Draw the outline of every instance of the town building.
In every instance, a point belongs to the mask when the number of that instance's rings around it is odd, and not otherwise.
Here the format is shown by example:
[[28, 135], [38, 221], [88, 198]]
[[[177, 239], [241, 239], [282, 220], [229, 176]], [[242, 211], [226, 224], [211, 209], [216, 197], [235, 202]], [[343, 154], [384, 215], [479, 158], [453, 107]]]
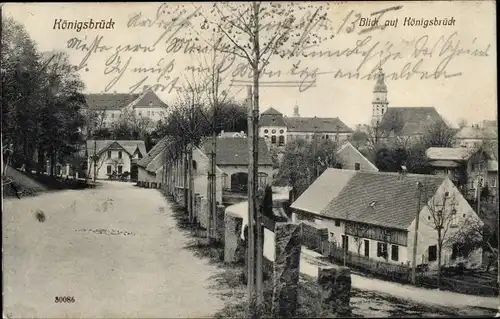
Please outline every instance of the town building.
[[340, 160], [342, 164], [343, 169], [351, 170], [374, 171], [376, 172], [380, 170], [364, 156], [349, 142], [345, 141], [339, 148], [336, 153]]
[[137, 162], [146, 155], [146, 150], [144, 141], [140, 140], [86, 140], [86, 153], [90, 175], [92, 177], [94, 170], [94, 156], [96, 156], [96, 175], [97, 179], [107, 179], [115, 171], [118, 175], [129, 171], [131, 180], [137, 179], [138, 172], [137, 167]]
[[432, 147], [426, 150], [426, 155], [429, 160], [429, 165], [433, 167], [435, 174], [446, 176], [460, 187], [464, 182], [465, 192], [469, 198], [475, 198], [477, 195], [478, 188], [489, 187], [492, 193], [496, 193], [498, 166], [498, 162], [492, 159], [487, 152], [480, 149], [467, 148], [461, 147], [452, 148], [438, 147]]
[[168, 114], [168, 107], [156, 94], [153, 90], [147, 89], [144, 93], [140, 94], [107, 93], [91, 94], [86, 94], [86, 107], [83, 108], [83, 111], [93, 111], [97, 112], [98, 121], [99, 127], [102, 121], [102, 128], [110, 127], [112, 123], [116, 121], [127, 111], [135, 114], [140, 117], [148, 118], [155, 123], [166, 118]]
[[167, 136], [157, 142], [153, 148], [141, 159], [137, 162], [138, 170], [138, 180], [137, 178], [138, 185], [150, 188], [161, 188], [161, 187], [165, 180], [164, 169], [166, 161], [170, 154], [167, 149], [172, 146], [173, 138], [169, 136]]
[[456, 147], [470, 147], [468, 148], [478, 147], [482, 145], [489, 145], [497, 147], [498, 143], [498, 131], [496, 126], [481, 126], [476, 124], [476, 125], [467, 126], [463, 127], [459, 130], [455, 136]]
[[[473, 221], [482, 224], [475, 212], [449, 178], [442, 176], [344, 170], [329, 168], [291, 205], [294, 221], [311, 225], [318, 229], [325, 229], [328, 233], [330, 242], [335, 243], [351, 253], [361, 255], [377, 261], [408, 265], [412, 263], [414, 236], [417, 230], [416, 265], [436, 263], [438, 253], [437, 226], [446, 227], [446, 234], [449, 245], [444, 246], [442, 252], [443, 264], [453, 263], [459, 256], [465, 254], [453, 240]], [[466, 255], [471, 265], [481, 265], [482, 254], [480, 249]], [[436, 224], [434, 216], [442, 216], [444, 225]], [[419, 226], [416, 231], [416, 218], [418, 212]]]
[[[249, 157], [248, 148], [248, 137], [230, 136], [231, 137], [218, 136], [216, 143], [216, 152], [215, 156], [216, 162], [216, 201], [223, 204], [230, 204], [247, 199], [248, 174]], [[206, 138], [199, 147], [193, 147], [193, 153], [191, 167], [193, 175], [194, 192], [208, 199], [208, 176], [210, 169], [210, 156], [213, 148], [211, 138]], [[263, 188], [267, 185], [271, 185], [273, 181], [273, 170], [271, 157], [267, 146], [263, 138], [259, 138], [258, 186]], [[166, 162], [167, 167], [166, 177], [175, 188], [184, 188], [184, 169], [182, 157], [178, 159]]]
[[289, 117], [285, 116], [275, 109], [271, 107], [261, 114], [259, 125], [259, 135], [265, 139], [267, 144], [278, 147], [284, 147], [288, 141], [300, 139], [311, 140], [315, 137], [318, 139], [330, 139], [337, 142], [345, 141], [349, 138], [353, 131], [338, 118], [308, 117], [299, 117], [299, 107], [295, 105], [294, 117]]
[[434, 107], [390, 107], [388, 99], [388, 89], [385, 80], [385, 75], [381, 67], [376, 77], [376, 83], [373, 92], [371, 126], [390, 130], [396, 136], [406, 138], [411, 138], [421, 136], [427, 132], [433, 126], [441, 124], [446, 124], [441, 116]]

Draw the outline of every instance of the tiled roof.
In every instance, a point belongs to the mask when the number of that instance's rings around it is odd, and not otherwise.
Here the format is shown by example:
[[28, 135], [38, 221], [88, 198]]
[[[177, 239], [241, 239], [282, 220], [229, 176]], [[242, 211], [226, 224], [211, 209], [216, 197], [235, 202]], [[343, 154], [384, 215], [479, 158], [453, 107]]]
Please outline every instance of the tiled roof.
[[295, 200], [291, 206], [291, 208], [302, 210], [307, 212], [319, 214], [340, 192], [351, 178], [355, 175], [357, 171], [349, 170], [342, 170], [330, 168], [323, 172], [299, 197]]
[[260, 115], [282, 115], [282, 113], [281, 113], [275, 109], [271, 107], [269, 108]]
[[127, 105], [139, 97], [139, 94], [133, 94], [111, 93], [104, 94], [86, 94], [85, 96], [88, 107], [92, 109], [103, 110], [119, 110]]
[[262, 126], [280, 126], [285, 127], [286, 125], [284, 119], [283, 114], [271, 107], [261, 114], [259, 121], [259, 125]]
[[[104, 151], [115, 142], [123, 148], [132, 156], [134, 152], [138, 148], [142, 156], [146, 156], [146, 150], [144, 141], [140, 140], [96, 140], [95, 142], [97, 147], [96, 148], [98, 154]], [[94, 150], [94, 140], [87, 140], [87, 154], [89, 155], [93, 154]]]
[[464, 127], [458, 131], [455, 137], [459, 139], [496, 139], [498, 138], [497, 129], [494, 127], [488, 127], [482, 128], [472, 127], [468, 126], [470, 127]]
[[403, 124], [402, 133], [406, 135], [421, 134], [425, 133], [429, 128], [430, 126], [444, 122], [441, 116], [434, 107], [389, 107], [383, 117], [380, 124], [382, 126], [390, 126], [391, 122], [395, 120], [399, 121]]
[[[236, 137], [225, 137], [223, 138], [217, 138], [216, 147], [216, 165], [248, 165], [249, 159], [248, 138]], [[272, 165], [272, 160], [267, 146], [263, 138], [259, 138], [259, 165]], [[212, 143], [211, 139], [206, 139], [201, 148], [204, 153], [208, 156], [212, 149]]]
[[133, 106], [135, 108], [141, 108], [158, 107], [162, 107], [166, 108], [167, 106], [157, 95], [154, 91], [150, 89], [145, 92], [134, 101]]
[[431, 147], [426, 150], [426, 156], [431, 160], [449, 160], [460, 161], [467, 160], [473, 155], [473, 150], [466, 148], [461, 147], [457, 148], [433, 147]]
[[284, 118], [288, 131], [295, 132], [337, 132], [337, 126], [340, 133], [350, 133], [354, 131], [346, 125], [338, 118], [332, 118], [310, 117], [287, 117]]
[[[446, 178], [442, 176], [409, 174], [403, 176], [397, 173], [357, 171], [355, 175], [349, 180], [334, 199], [319, 214], [333, 218], [359, 222], [397, 229], [407, 229], [415, 218], [415, 215], [419, 204], [421, 209], [428, 199], [435, 195], [436, 191]], [[331, 175], [330, 182], [334, 184], [342, 173], [338, 169], [336, 173]], [[422, 184], [420, 197], [422, 202], [418, 203], [418, 194], [417, 181]]]
[[155, 145], [142, 159], [138, 161], [137, 165], [144, 168], [147, 168], [148, 166], [155, 158], [159, 154], [168, 146], [171, 141], [171, 137], [167, 136], [159, 141]]

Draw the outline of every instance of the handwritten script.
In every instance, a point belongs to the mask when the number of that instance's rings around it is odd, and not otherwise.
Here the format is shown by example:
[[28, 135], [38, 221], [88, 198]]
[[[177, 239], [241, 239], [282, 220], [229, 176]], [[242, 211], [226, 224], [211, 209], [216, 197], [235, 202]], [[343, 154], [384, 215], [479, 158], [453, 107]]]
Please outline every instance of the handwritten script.
[[[460, 58], [481, 58], [490, 56], [492, 49], [490, 44], [479, 40], [462, 37], [459, 31], [449, 29], [429, 34], [425, 33], [396, 40], [382, 40], [396, 37], [384, 37], [385, 27], [359, 27], [358, 23], [362, 16], [374, 16], [379, 19], [398, 12], [403, 7], [395, 6], [369, 14], [351, 11], [336, 24], [329, 16], [314, 23], [306, 23], [311, 16], [309, 11], [287, 31], [298, 35], [292, 43], [273, 46], [268, 65], [260, 62], [259, 79], [276, 83], [293, 83], [301, 93], [315, 87], [320, 77], [339, 79], [373, 80], [378, 68], [383, 67], [387, 78], [394, 80], [436, 80], [462, 76]], [[89, 37], [72, 37], [66, 41], [67, 48], [78, 53], [81, 59], [74, 69], [90, 72], [102, 72], [108, 81], [103, 91], [110, 92], [125, 78], [134, 80], [129, 87], [131, 94], [149, 87], [170, 93], [183, 92], [185, 75], [196, 76], [209, 73], [214, 67], [206, 61], [217, 55], [217, 68], [229, 85], [236, 83], [251, 83], [253, 79], [253, 70], [245, 52], [251, 52], [252, 42], [242, 49], [241, 42], [236, 41], [225, 31], [218, 30], [217, 50], [214, 55], [214, 43], [207, 40], [216, 30], [206, 26], [207, 18], [203, 15], [201, 6], [167, 11], [168, 6], [161, 4], [153, 17], [148, 17], [141, 12], [134, 13], [129, 20], [127, 26], [132, 33], [138, 30], [148, 35], [144, 41], [128, 42], [116, 45], [111, 37], [100, 35]], [[280, 37], [280, 26], [267, 22], [260, 31], [264, 46]], [[91, 65], [100, 65], [100, 69], [90, 69]], [[404, 30], [400, 30], [401, 35], [405, 35]], [[225, 23], [234, 24], [237, 20]], [[201, 16], [203, 21], [197, 21]]]

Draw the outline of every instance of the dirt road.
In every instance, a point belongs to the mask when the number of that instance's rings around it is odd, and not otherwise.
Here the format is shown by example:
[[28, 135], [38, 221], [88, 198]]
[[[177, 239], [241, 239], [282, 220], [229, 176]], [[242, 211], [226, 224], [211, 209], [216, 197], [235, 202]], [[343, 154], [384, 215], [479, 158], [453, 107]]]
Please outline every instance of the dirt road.
[[[207, 317], [223, 307], [223, 302], [215, 296], [210, 294], [208, 278], [217, 271], [205, 261], [196, 258], [190, 250], [182, 249], [188, 244], [188, 237], [176, 228], [167, 203], [156, 190], [137, 188], [128, 183], [106, 182], [101, 189], [56, 192], [31, 198], [5, 200], [3, 206], [4, 314], [12, 318], [91, 318], [146, 318]], [[75, 303], [56, 303], [56, 297], [74, 297]], [[40, 222], [34, 217], [38, 210], [43, 211], [46, 217], [45, 222]]]

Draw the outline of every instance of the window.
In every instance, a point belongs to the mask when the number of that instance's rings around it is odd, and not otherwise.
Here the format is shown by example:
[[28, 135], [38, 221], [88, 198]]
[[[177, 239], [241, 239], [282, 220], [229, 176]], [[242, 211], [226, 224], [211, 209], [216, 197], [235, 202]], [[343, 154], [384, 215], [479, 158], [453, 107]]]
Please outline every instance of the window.
[[275, 134], [276, 132], [275, 128], [274, 130], [273, 128], [272, 133]]
[[266, 134], [269, 132], [268, 129], [265, 129], [264, 132]]
[[285, 143], [285, 139], [283, 135], [280, 135], [279, 138], [279, 146], [283, 146]]
[[197, 162], [194, 160], [192, 160], [192, 168], [195, 172], [197, 169]]
[[276, 144], [276, 135], [272, 135], [271, 138], [271, 142], [272, 144]]
[[267, 185], [267, 180], [268, 174], [263, 172], [259, 172], [258, 175], [259, 182], [259, 186], [263, 187]]
[[355, 163], [355, 170], [360, 170], [360, 163]]
[[111, 174], [112, 170], [112, 169], [111, 165], [107, 165], [107, 174]]
[[123, 167], [120, 165], [116, 168], [118, 169], [118, 174], [121, 174], [122, 172]]
[[387, 243], [379, 242], [377, 244], [377, 257], [381, 257], [387, 259]]
[[428, 247], [428, 262], [432, 262], [437, 260], [437, 246], [435, 245]]
[[140, 111], [138, 112], [139, 116], [142, 116], [142, 112]]
[[392, 245], [391, 248], [391, 260], [394, 261], [398, 261], [399, 259], [399, 246], [395, 245]]
[[496, 181], [496, 177], [492, 177], [491, 180], [491, 184], [490, 182], [491, 186], [492, 187], [496, 187], [496, 183], [497, 185]]
[[280, 132], [280, 134], [284, 134], [284, 130], [282, 129], [278, 132]]
[[222, 180], [222, 187], [223, 189], [227, 189], [227, 179], [228, 175], [225, 173], [224, 172], [221, 176]]
[[456, 211], [457, 210], [453, 210], [451, 213], [451, 227], [457, 227], [458, 225], [458, 215]]
[[335, 220], [335, 225], [336, 227], [340, 227], [340, 220]]
[[122, 159], [122, 151], [119, 151], [118, 154], [118, 158], [121, 159]]
[[369, 249], [370, 251], [369, 244], [369, 240], [365, 239], [364, 242], [364, 256], [369, 257]]
[[332, 232], [328, 233], [330, 234], [329, 239], [330, 242], [335, 242], [335, 234]]
[[381, 114], [384, 114], [384, 109], [382, 109], [381, 112]]
[[107, 154], [107, 158], [110, 159], [111, 157], [112, 152], [110, 151], [108, 151]]
[[147, 115], [150, 116], [151, 114], [151, 112], [149, 111], [147, 111]]

